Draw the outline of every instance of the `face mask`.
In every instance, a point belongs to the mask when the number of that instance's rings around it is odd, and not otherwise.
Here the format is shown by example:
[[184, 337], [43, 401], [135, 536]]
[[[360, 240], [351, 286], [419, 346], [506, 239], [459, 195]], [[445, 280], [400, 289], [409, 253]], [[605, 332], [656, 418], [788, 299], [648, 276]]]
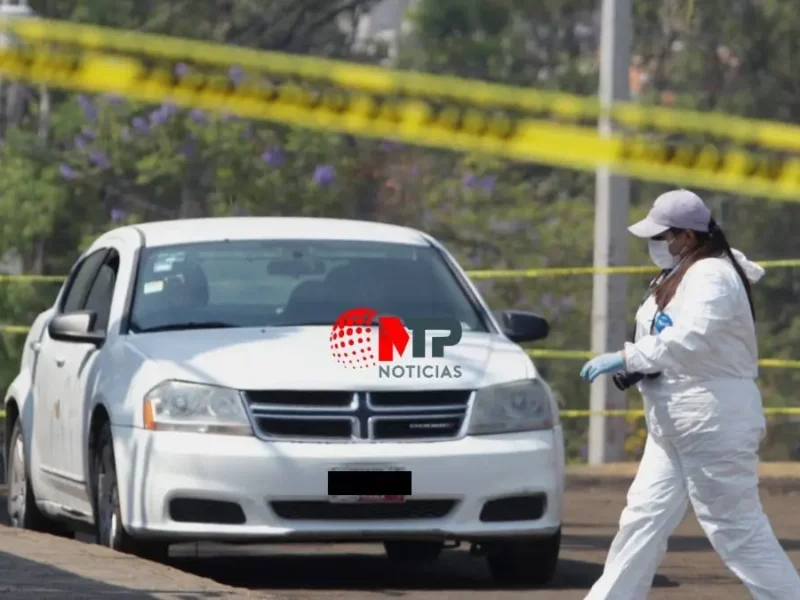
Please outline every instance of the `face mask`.
[[663, 269], [673, 269], [680, 261], [680, 257], [672, 255], [669, 250], [667, 241], [663, 241], [649, 240], [648, 245], [649, 254], [654, 264]]

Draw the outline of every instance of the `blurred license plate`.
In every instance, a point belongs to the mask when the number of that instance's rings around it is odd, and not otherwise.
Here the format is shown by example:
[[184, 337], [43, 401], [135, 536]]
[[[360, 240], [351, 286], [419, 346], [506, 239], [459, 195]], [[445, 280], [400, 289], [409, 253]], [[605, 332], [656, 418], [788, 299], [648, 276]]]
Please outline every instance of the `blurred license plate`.
[[405, 502], [406, 497], [399, 495], [364, 495], [360, 496], [350, 495], [334, 495], [329, 497], [329, 501], [333, 503], [350, 503], [383, 504], [392, 504]]
[[333, 503], [366, 503], [377, 504], [400, 503], [405, 502], [407, 496], [411, 495], [411, 472], [398, 467], [390, 466], [349, 466], [331, 469], [328, 473], [328, 487], [329, 501]]

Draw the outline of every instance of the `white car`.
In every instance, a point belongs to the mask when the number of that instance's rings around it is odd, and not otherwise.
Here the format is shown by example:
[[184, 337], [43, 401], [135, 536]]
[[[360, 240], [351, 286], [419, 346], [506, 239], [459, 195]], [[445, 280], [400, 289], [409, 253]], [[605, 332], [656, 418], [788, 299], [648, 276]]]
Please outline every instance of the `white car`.
[[[492, 314], [472, 283], [443, 246], [427, 234], [403, 227], [347, 220], [249, 217], [170, 221], [123, 227], [102, 235], [77, 261], [52, 308], [37, 317], [27, 338], [20, 371], [5, 395], [9, 515], [14, 525], [68, 536], [81, 527], [92, 528], [99, 543], [121, 551], [163, 559], [170, 543], [209, 540], [225, 542], [294, 541], [382, 541], [390, 558], [434, 560], [445, 547], [463, 542], [486, 556], [493, 576], [503, 583], [547, 583], [555, 571], [559, 553], [565, 468], [562, 430], [552, 392], [518, 343], [546, 337], [549, 324], [535, 314], [513, 311]], [[373, 314], [362, 323], [341, 321], [340, 314], [354, 310]], [[444, 356], [432, 356], [438, 338]], [[420, 321], [434, 330], [420, 333]]]

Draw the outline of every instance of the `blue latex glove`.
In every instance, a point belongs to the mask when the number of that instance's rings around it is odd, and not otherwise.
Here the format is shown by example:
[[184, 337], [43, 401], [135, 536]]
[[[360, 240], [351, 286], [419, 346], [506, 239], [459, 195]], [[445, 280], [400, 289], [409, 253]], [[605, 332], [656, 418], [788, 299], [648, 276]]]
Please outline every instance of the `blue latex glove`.
[[585, 364], [580, 373], [581, 378], [592, 382], [601, 374], [623, 370], [624, 366], [623, 356], [621, 352], [603, 354], [592, 359]]

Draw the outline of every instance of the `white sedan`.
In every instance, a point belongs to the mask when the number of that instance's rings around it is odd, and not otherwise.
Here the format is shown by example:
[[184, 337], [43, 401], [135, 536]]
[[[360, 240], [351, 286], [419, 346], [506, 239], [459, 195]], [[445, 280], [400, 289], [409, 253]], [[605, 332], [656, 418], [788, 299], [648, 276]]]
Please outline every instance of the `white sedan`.
[[549, 325], [537, 315], [513, 310], [493, 314], [452, 256], [433, 237], [409, 228], [355, 221], [293, 218], [225, 218], [163, 222], [123, 227], [104, 234], [79, 258], [52, 307], [37, 317], [27, 338], [20, 369], [5, 396], [9, 514], [14, 525], [68, 536], [81, 527], [92, 528], [99, 544], [153, 558], [165, 557], [170, 543], [209, 540], [225, 542], [292, 541], [382, 541], [390, 558], [434, 560], [446, 546], [464, 542], [486, 556], [493, 576], [500, 582], [547, 583], [555, 571], [559, 553], [564, 482], [563, 436], [552, 392], [518, 343], [545, 338]]

